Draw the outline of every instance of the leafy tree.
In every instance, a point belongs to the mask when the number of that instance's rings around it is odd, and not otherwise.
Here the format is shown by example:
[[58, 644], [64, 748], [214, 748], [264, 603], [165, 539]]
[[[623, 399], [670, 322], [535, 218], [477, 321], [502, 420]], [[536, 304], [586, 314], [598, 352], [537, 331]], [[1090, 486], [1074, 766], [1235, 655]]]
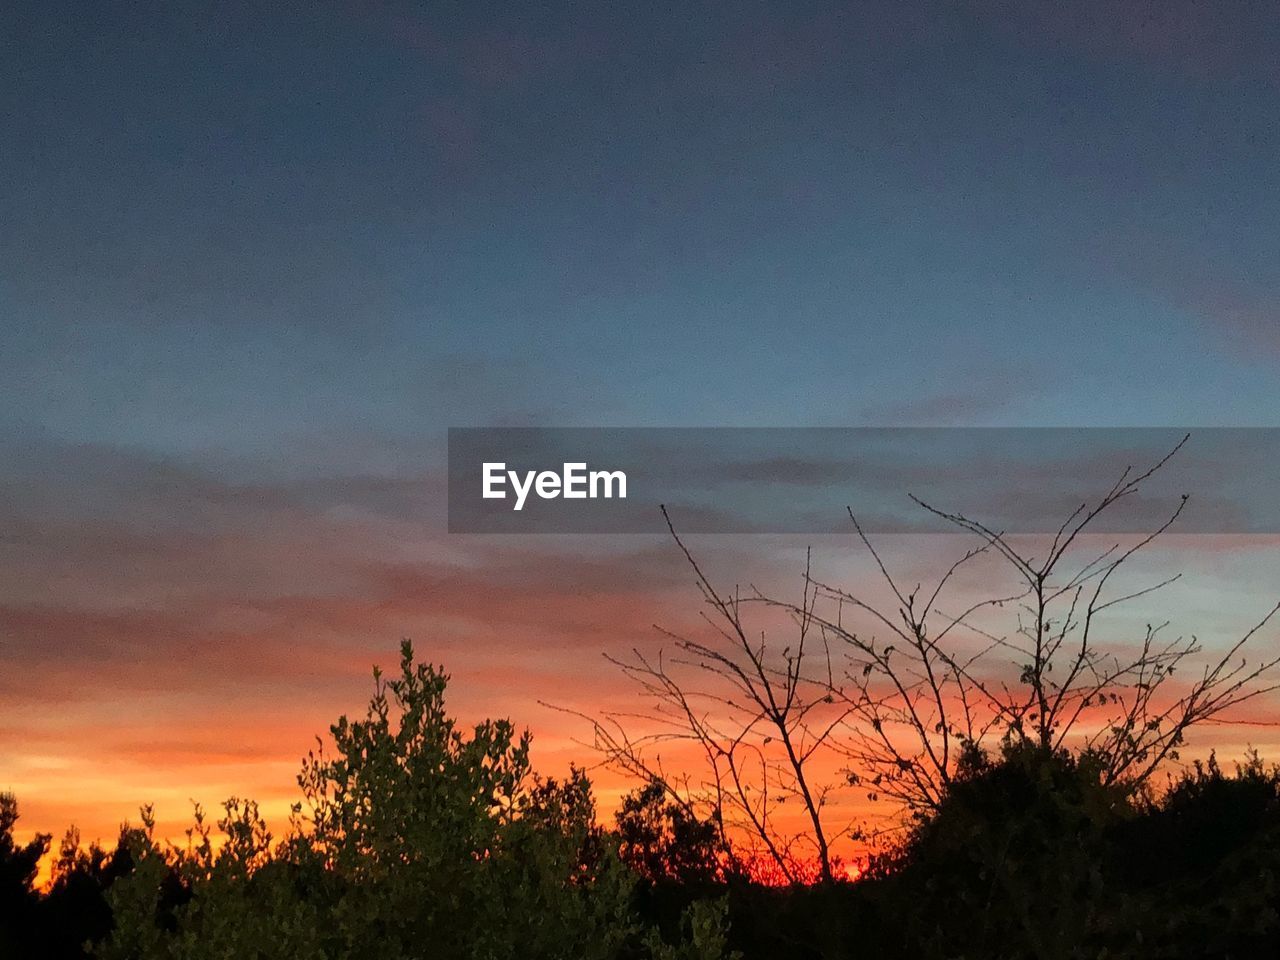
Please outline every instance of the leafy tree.
[[1106, 926], [1107, 884], [1102, 868], [1109, 831], [1135, 814], [1128, 791], [1104, 779], [1102, 758], [1088, 754], [1080, 756], [1024, 742], [1009, 742], [996, 762], [976, 755], [956, 774], [934, 813], [920, 820], [902, 847], [873, 863], [871, 870], [885, 912], [902, 925], [918, 957], [953, 957], [967, 954], [993, 958], [1095, 956], [1086, 949]]
[[116, 880], [129, 874], [133, 868], [128, 830], [123, 830], [115, 848], [109, 849], [95, 842], [83, 847], [79, 831], [72, 826], [60, 842], [57, 858], [52, 863], [51, 882], [40, 903], [39, 920], [44, 955], [56, 958], [84, 956], [87, 946], [101, 941], [111, 932], [112, 914], [105, 893]]
[[713, 821], [699, 819], [693, 810], [671, 800], [669, 791], [663, 783], [654, 781], [627, 794], [615, 816], [620, 857], [638, 874], [652, 883], [670, 881], [686, 885], [705, 886], [723, 877], [729, 865], [723, 863], [718, 827]]
[[163, 850], [155, 841], [150, 816], [133, 839], [134, 873], [111, 888], [117, 929], [98, 955], [119, 960], [196, 960], [247, 956], [285, 960], [452, 958], [711, 958], [725, 955], [723, 911], [704, 903], [690, 910], [674, 946], [640, 923], [633, 906], [633, 877], [595, 821], [590, 784], [578, 769], [562, 780], [538, 778], [529, 763], [529, 737], [505, 721], [485, 721], [465, 731], [445, 711], [446, 675], [432, 666], [415, 663], [410, 644], [403, 644], [398, 676], [388, 680], [375, 670], [375, 693], [362, 719], [341, 718], [331, 727], [332, 749], [317, 748], [305, 759], [299, 781], [302, 792], [288, 837], [275, 845], [254, 803], [230, 799], [216, 825], [222, 841], [217, 843], [199, 808], [185, 850]]
[[1125, 924], [1142, 930], [1142, 949], [1133, 955], [1252, 957], [1280, 956], [1280, 769], [1265, 766], [1254, 752], [1230, 774], [1223, 771], [1213, 757], [1180, 774], [1160, 797], [1146, 805], [1142, 816], [1129, 821], [1108, 852], [1106, 866], [1118, 905], [1116, 926]]
[[1270, 958], [1280, 954], [1280, 772], [1252, 758], [1228, 775], [1212, 760], [1175, 779], [1167, 790], [1138, 795], [1106, 777], [1104, 757], [1011, 742], [994, 756], [970, 755], [935, 808], [920, 817], [899, 845], [872, 862], [866, 878], [855, 884], [778, 891], [744, 890], [730, 902], [734, 933], [750, 957], [937, 958], [979, 957], [993, 960], [1083, 958], [1188, 960]]
[[38, 899], [34, 884], [39, 862], [48, 850], [51, 839], [49, 834], [38, 834], [26, 844], [19, 844], [14, 837], [14, 829], [19, 817], [17, 801], [12, 793], [0, 793], [0, 948], [0, 956], [19, 956], [38, 947], [36, 919]]

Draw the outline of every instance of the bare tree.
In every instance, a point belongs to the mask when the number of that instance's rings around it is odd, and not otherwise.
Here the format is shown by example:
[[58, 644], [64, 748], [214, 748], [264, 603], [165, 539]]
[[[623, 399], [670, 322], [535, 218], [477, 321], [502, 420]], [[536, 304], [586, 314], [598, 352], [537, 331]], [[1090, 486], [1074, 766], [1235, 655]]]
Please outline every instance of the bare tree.
[[[874, 562], [889, 600], [872, 600], [870, 592], [814, 580], [807, 561], [799, 603], [752, 591], [718, 591], [667, 519], [704, 598], [710, 637], [700, 640], [664, 631], [675, 652], [615, 661], [646, 693], [648, 710], [592, 718], [596, 745], [609, 765], [660, 784], [689, 812], [716, 820], [731, 861], [766, 861], [788, 883], [807, 878], [814, 863], [818, 879], [829, 882], [836, 874], [835, 843], [857, 831], [836, 798], [856, 788], [919, 812], [936, 807], [968, 763], [1002, 745], [1023, 744], [1049, 752], [1072, 749], [1093, 755], [1106, 782], [1140, 789], [1163, 763], [1176, 760], [1188, 730], [1272, 689], [1280, 657], [1248, 658], [1246, 647], [1280, 611], [1280, 603], [1220, 654], [1201, 661], [1206, 649], [1195, 636], [1164, 639], [1168, 623], [1151, 624], [1128, 642], [1098, 636], [1106, 612], [1167, 587], [1178, 575], [1130, 591], [1112, 589], [1117, 572], [1175, 523], [1188, 502], [1184, 495], [1152, 533], [1081, 556], [1099, 516], [1133, 495], [1181, 449], [1187, 438], [1145, 472], [1128, 468], [1105, 494], [1076, 508], [1036, 556], [1012, 538], [960, 513], [948, 512], [912, 497], [920, 507], [976, 540], [931, 587], [903, 587], [850, 509], [852, 528]], [[958, 571], [982, 556], [999, 560], [1012, 576], [1012, 587], [966, 602], [951, 598]], [[743, 623], [749, 605], [784, 615], [795, 634], [781, 650]], [[666, 769], [661, 752], [677, 742], [697, 747], [702, 768]], [[784, 819], [779, 809], [789, 804], [801, 812]]]
[[[651, 708], [647, 714], [610, 713], [593, 719], [596, 746], [613, 766], [646, 780], [661, 783], [688, 812], [717, 823], [725, 852], [735, 869], [759, 868], [762, 862], [781, 879], [791, 883], [814, 878], [830, 883], [837, 865], [831, 848], [850, 828], [830, 825], [826, 805], [840, 779], [822, 776], [821, 754], [833, 755], [833, 733], [851, 710], [836, 704], [830, 652], [824, 645], [815, 651], [812, 644], [825, 642], [821, 632], [811, 630], [818, 589], [806, 565], [801, 602], [788, 607], [798, 626], [794, 642], [779, 651], [770, 647], [764, 632], [754, 637], [743, 622], [744, 606], [760, 598], [718, 591], [674, 529], [663, 508], [669, 529], [693, 572], [708, 609], [702, 613], [712, 632], [712, 639], [693, 639], [658, 628], [674, 645], [674, 655], [650, 658], [636, 650], [628, 661], [609, 658], [642, 687]], [[695, 745], [705, 764], [700, 772], [672, 771], [663, 764], [662, 746], [680, 743]], [[803, 671], [819, 662], [828, 664], [825, 680], [817, 683]], [[788, 824], [782, 815], [782, 807], [799, 810]], [[627, 733], [639, 723], [647, 729], [637, 736]]]

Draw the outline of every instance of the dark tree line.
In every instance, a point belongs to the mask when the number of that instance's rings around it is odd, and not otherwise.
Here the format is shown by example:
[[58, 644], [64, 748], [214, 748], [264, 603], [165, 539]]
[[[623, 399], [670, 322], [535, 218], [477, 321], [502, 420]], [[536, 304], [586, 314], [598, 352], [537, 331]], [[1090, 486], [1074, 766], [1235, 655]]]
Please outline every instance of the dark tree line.
[[[33, 889], [37, 863], [48, 848], [48, 835], [19, 847], [13, 838], [18, 806], [8, 795], [0, 803], [0, 957], [82, 957], [87, 949], [104, 960], [197, 960], [232, 957], [344, 960], [367, 958], [626, 958], [630, 960], [699, 960], [726, 956], [724, 908], [715, 899], [691, 901], [661, 927], [640, 915], [636, 900], [637, 874], [624, 862], [615, 833], [599, 826], [589, 781], [579, 769], [560, 779], [539, 776], [529, 764], [529, 736], [506, 721], [485, 721], [465, 731], [445, 711], [446, 675], [417, 661], [406, 642], [397, 675], [385, 680], [376, 670], [374, 695], [363, 718], [341, 718], [303, 763], [292, 823], [283, 837], [273, 838], [253, 801], [232, 798], [213, 819], [198, 807], [185, 844], [171, 845], [155, 837], [153, 811], [144, 807], [140, 826], [124, 828], [113, 851], [81, 846], [73, 831], [64, 842], [47, 892]], [[642, 853], [622, 845], [637, 864]]]
[[[960, 767], [936, 809], [917, 819], [903, 840], [880, 854], [859, 881], [767, 887], [724, 868], [714, 824], [691, 820], [658, 783], [628, 795], [609, 830], [596, 825], [586, 778], [532, 781], [512, 809], [484, 794], [445, 789], [436, 813], [420, 794], [407, 807], [376, 812], [355, 803], [330, 823], [325, 841], [291, 836], [273, 845], [251, 804], [229, 802], [218, 825], [220, 850], [202, 817], [181, 849], [167, 848], [152, 836], [149, 814], [111, 850], [64, 841], [51, 887], [40, 893], [31, 884], [48, 836], [20, 846], [12, 840], [17, 808], [9, 797], [0, 806], [0, 957], [193, 957], [639, 957], [848, 958], [1267, 958], [1280, 955], [1280, 772], [1253, 756], [1225, 771], [1214, 758], [1140, 794], [1108, 782], [1094, 759], [1023, 743]], [[509, 835], [492, 827], [514, 809], [524, 822]]]

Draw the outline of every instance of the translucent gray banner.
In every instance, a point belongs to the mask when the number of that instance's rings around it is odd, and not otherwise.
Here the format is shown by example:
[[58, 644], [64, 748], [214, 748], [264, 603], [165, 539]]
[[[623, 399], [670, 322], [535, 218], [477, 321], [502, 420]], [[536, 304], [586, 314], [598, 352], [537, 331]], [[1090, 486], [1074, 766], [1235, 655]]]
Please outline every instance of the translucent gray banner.
[[1106, 512], [1092, 529], [1112, 533], [1146, 532], [1166, 521], [1184, 493], [1191, 498], [1173, 530], [1186, 533], [1280, 533], [1280, 428], [533, 428], [454, 428], [448, 435], [448, 530], [460, 533], [652, 533], [666, 530], [660, 507], [664, 504], [681, 533], [847, 533], [852, 510], [867, 533], [919, 533], [949, 530], [947, 523], [915, 502], [912, 497], [949, 512], [960, 512], [996, 530], [1011, 533], [1054, 533], [1076, 509], [1105, 495], [1123, 476], [1136, 477], [1178, 451], [1134, 493]]

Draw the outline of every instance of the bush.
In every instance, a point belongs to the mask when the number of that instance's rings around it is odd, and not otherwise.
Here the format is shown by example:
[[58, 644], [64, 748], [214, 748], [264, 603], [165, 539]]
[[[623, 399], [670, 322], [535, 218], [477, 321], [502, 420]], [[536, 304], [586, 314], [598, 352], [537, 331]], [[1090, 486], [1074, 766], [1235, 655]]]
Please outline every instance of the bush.
[[111, 888], [116, 930], [98, 951], [105, 960], [192, 960], [250, 957], [277, 960], [548, 958], [719, 957], [724, 953], [723, 913], [702, 905], [687, 915], [679, 942], [671, 946], [638, 922], [633, 906], [633, 878], [595, 822], [589, 782], [577, 769], [563, 780], [541, 779], [529, 767], [529, 738], [504, 721], [486, 721], [464, 733], [445, 711], [446, 675], [416, 662], [406, 642], [397, 678], [385, 681], [375, 672], [375, 694], [362, 720], [340, 719], [332, 728], [333, 754], [319, 750], [308, 756], [298, 780], [303, 792], [289, 835], [275, 846], [253, 802], [229, 800], [217, 825], [224, 840], [215, 845], [200, 810], [186, 850], [165, 852], [154, 840], [149, 818], [129, 849], [136, 870]]

